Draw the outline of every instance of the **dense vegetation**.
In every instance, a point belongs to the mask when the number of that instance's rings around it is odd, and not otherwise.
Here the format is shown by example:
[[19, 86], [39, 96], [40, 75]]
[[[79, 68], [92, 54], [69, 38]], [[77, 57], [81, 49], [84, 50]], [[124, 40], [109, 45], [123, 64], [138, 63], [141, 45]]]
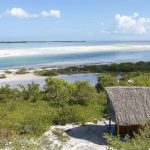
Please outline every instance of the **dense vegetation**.
[[113, 75], [109, 74], [101, 75], [98, 79], [98, 83], [96, 84], [96, 88], [98, 92], [104, 90], [104, 87], [111, 86], [150, 86], [150, 73], [134, 72], [132, 72], [122, 75], [119, 79], [118, 76]]
[[[45, 85], [42, 89], [38, 84], [33, 83], [26, 86], [19, 85], [15, 90], [8, 86], [8, 85], [0, 88], [0, 148], [6, 147], [8, 140], [12, 142], [13, 147], [20, 148], [19, 142], [18, 141], [22, 142], [29, 138], [33, 137], [37, 137], [50, 128], [51, 125], [71, 123], [84, 123], [88, 121], [95, 121], [102, 118], [105, 113], [106, 103], [106, 96], [104, 91], [104, 87], [109, 86], [150, 86], [150, 62], [141, 62], [137, 63], [127, 63], [104, 65], [99, 65], [76, 67], [71, 67], [58, 70], [49, 70], [35, 71], [34, 74], [42, 76], [54, 76], [58, 74], [63, 74], [95, 72], [105, 72], [105, 74], [101, 74], [98, 78], [98, 82], [96, 87], [91, 86], [89, 82], [83, 81], [73, 83], [69, 83], [59, 79], [55, 78], [47, 78]], [[126, 150], [135, 150], [137, 149], [142, 150], [146, 150], [149, 146], [147, 141], [149, 141], [150, 133], [150, 129], [147, 128], [139, 134], [135, 134], [135, 138], [130, 139], [128, 136], [125, 139], [121, 140], [118, 138], [111, 135], [105, 135], [109, 145], [109, 149], [113, 148], [119, 150], [121, 149]], [[29, 72], [25, 69], [21, 69], [15, 73], [18, 74], [23, 74]], [[32, 148], [33, 145], [30, 145], [30, 149], [35, 149], [37, 145]], [[141, 145], [137, 145], [137, 143], [142, 143]], [[29, 150], [29, 147], [23, 148]]]
[[110, 73], [115, 72], [138, 72], [136, 71], [145, 72], [150, 72], [150, 62], [141, 62], [143, 61], [135, 63], [129, 62], [117, 64], [115, 63], [109, 64], [93, 65], [78, 66], [76, 67], [71, 67], [55, 70], [56, 71], [60, 74], [65, 74], [82, 73], [90, 73], [88, 72], [95, 73], [101, 73], [112, 72]]
[[13, 89], [8, 86], [2, 87], [0, 89], [0, 144], [2, 148], [4, 143], [10, 139], [13, 140], [12, 137], [24, 137], [33, 136], [35, 137], [41, 135], [45, 131], [50, 128], [50, 125], [62, 124], [71, 123], [83, 123], [89, 121], [94, 121], [102, 118], [104, 114], [105, 110], [105, 99], [106, 101], [105, 95], [103, 92], [99, 94], [96, 92], [95, 88], [90, 85], [89, 82], [85, 81], [73, 83], [68, 83], [62, 80], [54, 78], [47, 78], [46, 81], [45, 87], [41, 89], [39, 85], [34, 83], [27, 85], [26, 87], [21, 85], [17, 88]]
[[150, 62], [141, 62], [143, 61], [135, 63], [130, 62], [122, 63], [116, 64], [118, 63], [107, 64], [91, 65], [85, 65], [69, 67], [65, 68], [57, 69], [53, 69], [51, 70], [45, 69], [37, 71], [34, 71], [35, 76], [36, 75], [43, 76], [55, 76], [59, 74], [69, 74], [86, 73], [123, 73], [136, 72], [140, 71], [141, 72], [150, 72]]

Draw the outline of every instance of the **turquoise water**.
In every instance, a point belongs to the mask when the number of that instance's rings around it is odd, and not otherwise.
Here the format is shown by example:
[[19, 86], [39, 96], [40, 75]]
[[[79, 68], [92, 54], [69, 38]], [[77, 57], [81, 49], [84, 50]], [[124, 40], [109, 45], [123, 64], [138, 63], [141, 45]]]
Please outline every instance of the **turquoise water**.
[[[62, 54], [60, 53], [50, 54], [51, 53], [46, 54], [41, 52], [45, 50], [44, 49], [59, 47], [63, 47], [67, 51], [69, 50], [68, 46], [80, 46], [107, 45], [128, 44], [128, 45], [133, 44], [143, 44], [141, 45], [149, 44], [150, 46], [150, 42], [101, 42], [95, 41], [87, 42], [81, 41], [83, 42], [41, 42], [11, 43], [0, 43], [0, 56], [2, 51], [7, 50], [5, 56], [0, 57], [0, 68], [18, 67], [27, 66], [32, 66], [49, 65], [57, 66], [65, 64], [73, 64], [94, 63], [105, 63], [120, 62], [124, 62], [131, 61], [129, 62], [146, 61], [150, 61], [150, 50], [144, 50], [140, 51], [135, 49], [121, 51], [117, 51], [113, 50], [109, 51], [93, 51], [95, 52], [90, 51], [83, 53], [84, 52], [70, 53], [66, 53]], [[14, 50], [18, 50], [19, 52], [24, 51], [31, 53], [32, 49], [36, 50], [37, 48], [37, 54], [39, 50], [39, 48], [42, 48], [39, 55], [34, 55], [24, 56], [23, 54], [19, 56], [13, 56], [7, 57], [7, 54], [15, 52]]]

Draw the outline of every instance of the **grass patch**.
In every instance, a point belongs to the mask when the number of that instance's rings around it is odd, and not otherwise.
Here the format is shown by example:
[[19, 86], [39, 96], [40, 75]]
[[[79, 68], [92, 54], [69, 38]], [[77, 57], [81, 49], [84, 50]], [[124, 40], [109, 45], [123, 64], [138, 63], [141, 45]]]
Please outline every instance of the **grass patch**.
[[52, 130], [52, 132], [57, 138], [60, 142], [65, 143], [69, 140], [69, 137], [65, 134], [65, 130], [63, 129], [56, 128]]

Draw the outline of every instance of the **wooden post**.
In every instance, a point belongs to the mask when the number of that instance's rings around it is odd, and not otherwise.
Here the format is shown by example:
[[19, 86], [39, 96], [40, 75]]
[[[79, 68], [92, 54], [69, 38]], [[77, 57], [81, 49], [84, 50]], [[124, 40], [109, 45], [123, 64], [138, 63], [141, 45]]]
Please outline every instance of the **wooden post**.
[[111, 131], [111, 118], [109, 118], [109, 134]]
[[120, 128], [119, 127], [121, 126], [117, 125], [117, 136], [121, 135], [120, 134]]
[[130, 135], [129, 128], [129, 126], [127, 126], [127, 134]]
[[115, 124], [115, 135], [117, 132], [117, 124]]

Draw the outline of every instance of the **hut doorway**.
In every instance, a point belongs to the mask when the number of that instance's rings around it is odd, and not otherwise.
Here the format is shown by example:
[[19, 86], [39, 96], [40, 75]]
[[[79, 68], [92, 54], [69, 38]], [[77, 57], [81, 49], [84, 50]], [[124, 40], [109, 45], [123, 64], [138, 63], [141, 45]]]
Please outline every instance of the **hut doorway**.
[[128, 134], [129, 135], [133, 136], [133, 133], [138, 133], [139, 129], [142, 129], [141, 125], [134, 125], [126, 126], [120, 125], [116, 125], [116, 132], [117, 136], [122, 135]]

